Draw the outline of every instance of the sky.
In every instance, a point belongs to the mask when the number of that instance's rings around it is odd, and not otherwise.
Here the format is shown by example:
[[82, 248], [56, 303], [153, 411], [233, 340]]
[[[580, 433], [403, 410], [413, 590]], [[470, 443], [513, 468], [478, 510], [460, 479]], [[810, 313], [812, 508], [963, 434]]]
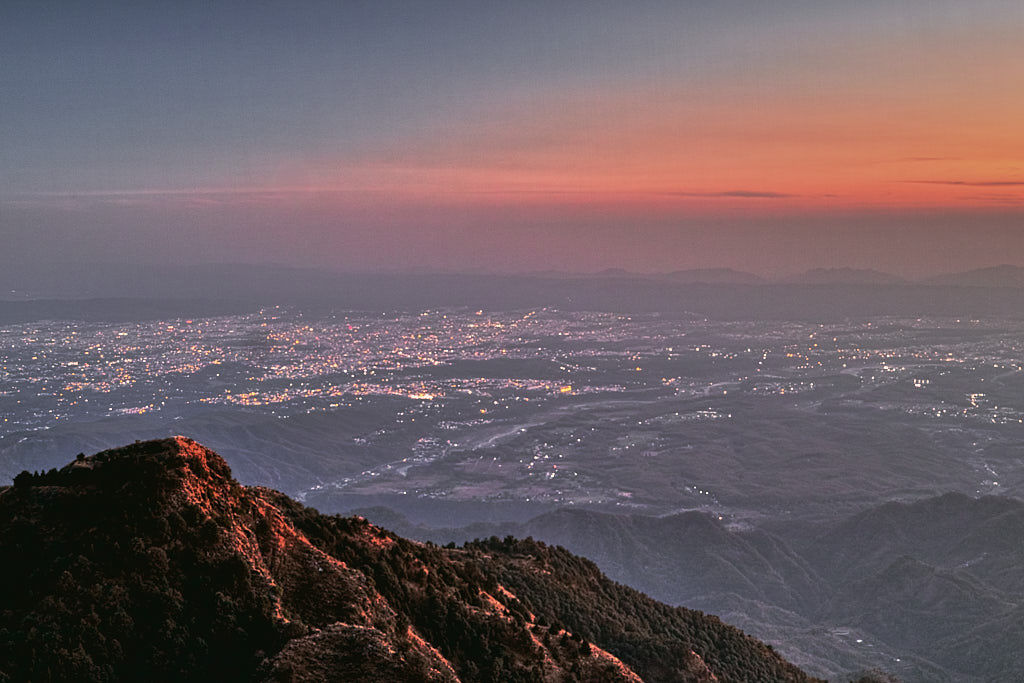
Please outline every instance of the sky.
[[5, 2], [0, 13], [0, 267], [28, 273], [62, 263], [269, 263], [355, 270], [589, 271], [620, 267], [640, 272], [717, 267], [780, 275], [814, 267], [872, 268], [913, 276], [1007, 263], [1024, 264], [1024, 4], [1017, 0], [951, 0], [582, 2], [339, 1], [331, 2]]

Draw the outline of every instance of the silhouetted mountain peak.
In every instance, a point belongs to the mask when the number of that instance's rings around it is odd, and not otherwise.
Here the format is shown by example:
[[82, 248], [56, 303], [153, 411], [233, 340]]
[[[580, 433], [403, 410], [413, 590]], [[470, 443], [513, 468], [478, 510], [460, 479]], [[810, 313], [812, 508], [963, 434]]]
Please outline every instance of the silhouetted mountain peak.
[[605, 578], [592, 563], [542, 543], [493, 538], [456, 549], [411, 542], [358, 518], [326, 517], [268, 488], [239, 486], [223, 458], [188, 438], [176, 437], [101, 452], [45, 473], [18, 475], [14, 486], [0, 490], [0, 546], [8, 579], [0, 584], [0, 680], [137, 680], [157, 670], [169, 679], [430, 681], [499, 680], [705, 681], [722, 680], [809, 680], [767, 647], [709, 616], [661, 604]]

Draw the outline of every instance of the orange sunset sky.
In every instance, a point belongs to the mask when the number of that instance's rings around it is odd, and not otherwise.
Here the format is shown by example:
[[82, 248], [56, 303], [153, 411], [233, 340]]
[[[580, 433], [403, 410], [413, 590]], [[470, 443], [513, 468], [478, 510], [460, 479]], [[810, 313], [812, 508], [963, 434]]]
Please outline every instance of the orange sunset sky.
[[0, 77], [9, 96], [0, 117], [0, 230], [12, 263], [75, 260], [147, 262], [155, 251], [194, 261], [291, 263], [351, 269], [589, 270], [612, 267], [646, 270], [726, 266], [772, 274], [812, 267], [872, 267], [913, 275], [1024, 260], [1024, 125], [1024, 5], [991, 0], [969, 3], [938, 2], [756, 2], [536, 3], [301, 3], [287, 6], [184, 3], [180, 10], [143, 3], [106, 3], [88, 8], [12, 2], [0, 10]]

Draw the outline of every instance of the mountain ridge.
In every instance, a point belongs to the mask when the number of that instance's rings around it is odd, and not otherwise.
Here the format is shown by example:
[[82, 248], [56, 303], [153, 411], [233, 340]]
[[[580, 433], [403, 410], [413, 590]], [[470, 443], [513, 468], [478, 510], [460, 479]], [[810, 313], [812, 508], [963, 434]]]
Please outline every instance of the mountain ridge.
[[175, 437], [104, 451], [42, 474], [21, 473], [0, 497], [0, 542], [8, 577], [0, 586], [0, 680], [134, 680], [156, 670], [169, 678], [288, 681], [321, 680], [325, 673], [360, 680], [596, 680], [649, 681], [813, 680], [764, 645], [704, 613], [669, 607], [605, 578], [590, 561], [531, 540], [493, 538], [454, 549], [409, 541], [358, 518], [326, 517], [271, 489], [238, 485], [222, 457], [187, 438]]
[[852, 672], [877, 667], [908, 681], [973, 681], [1016, 680], [1024, 667], [1021, 595], [1024, 587], [1024, 501], [1009, 495], [970, 496], [956, 491], [928, 497], [885, 502], [834, 520], [736, 524], [709, 512], [693, 510], [660, 517], [575, 508], [542, 513], [524, 522], [478, 523], [457, 530], [414, 524], [394, 510], [367, 507], [357, 511], [373, 521], [382, 521], [408, 537], [442, 543], [495, 534], [530, 536], [591, 558], [613, 579], [636, 587], [659, 600], [712, 612], [777, 648], [783, 655], [810, 673], [834, 680], [847, 680]]

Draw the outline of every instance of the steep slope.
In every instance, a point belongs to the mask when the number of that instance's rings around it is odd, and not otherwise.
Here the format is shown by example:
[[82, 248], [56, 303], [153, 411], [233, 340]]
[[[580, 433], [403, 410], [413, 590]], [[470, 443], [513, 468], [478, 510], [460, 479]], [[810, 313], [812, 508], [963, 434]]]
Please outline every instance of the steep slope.
[[858, 514], [829, 529], [809, 542], [805, 555], [836, 581], [851, 581], [864, 578], [902, 555], [908, 555], [928, 564], [949, 569], [966, 568], [974, 575], [1012, 594], [1024, 592], [1024, 502], [1010, 497], [987, 496], [975, 499], [959, 493], [947, 494], [910, 503], [890, 502]]
[[693, 511], [661, 517], [617, 514], [580, 509], [563, 509], [537, 516], [526, 523], [476, 524], [460, 529], [435, 529], [412, 524], [400, 514], [385, 508], [366, 508], [359, 513], [408, 537], [442, 543], [499, 535], [537, 538], [592, 559], [612, 579], [633, 586], [663, 602], [709, 611], [778, 648], [783, 655], [806, 670], [831, 679], [847, 680], [854, 672], [871, 667], [892, 669], [897, 655], [901, 671], [912, 660], [915, 668], [934, 674], [936, 667], [903, 652], [890, 654], [879, 648], [864, 648], [849, 637], [835, 636], [823, 623], [818, 613], [839, 589], [826, 583], [814, 568], [779, 537], [757, 529], [741, 530], [730, 528], [710, 514]]
[[819, 602], [827, 592], [822, 581], [796, 554], [777, 538], [757, 530], [733, 531], [709, 514], [692, 511], [660, 517], [615, 514], [582, 509], [562, 509], [537, 516], [525, 523], [477, 524], [460, 529], [441, 530], [415, 526], [399, 514], [385, 508], [368, 508], [360, 513], [409, 537], [443, 543], [450, 541], [499, 535], [537, 538], [592, 559], [611, 577], [671, 603], [690, 604], [717, 600], [723, 594], [737, 594], [749, 599], [790, 609], [809, 608]]
[[368, 507], [361, 513], [410, 537], [442, 543], [498, 535], [528, 536], [560, 545], [594, 560], [611, 578], [633, 586], [659, 600], [709, 611], [778, 648], [788, 659], [817, 675], [844, 681], [860, 669], [880, 668], [906, 681], [959, 681], [1019, 680], [1024, 667], [1024, 600], [1024, 501], [1007, 496], [970, 497], [956, 492], [910, 502], [888, 502], [835, 522], [814, 523], [777, 521], [758, 529], [730, 527], [709, 514], [692, 511], [658, 518], [569, 508], [539, 515], [524, 523], [476, 524], [460, 529], [436, 529], [415, 525], [393, 511]]
[[832, 598], [822, 606], [822, 619], [856, 625], [893, 644], [936, 662], [962, 680], [971, 675], [983, 680], [1018, 680], [1024, 667], [1022, 615], [1024, 611], [1024, 501], [1000, 496], [969, 497], [958, 493], [953, 493], [908, 503], [891, 502], [855, 515], [809, 540], [802, 553], [833, 586]]
[[0, 551], [4, 559], [4, 580], [0, 582], [0, 680], [143, 680], [158, 672], [165, 679], [418, 681], [499, 680], [804, 681], [807, 677], [762, 644], [704, 614], [664, 605], [606, 579], [590, 562], [532, 540], [496, 539], [455, 549], [407, 541], [357, 518], [326, 517], [269, 489], [239, 486], [222, 458], [189, 439], [178, 437], [82, 456], [64, 468], [37, 475], [19, 474], [14, 486], [0, 491]]

